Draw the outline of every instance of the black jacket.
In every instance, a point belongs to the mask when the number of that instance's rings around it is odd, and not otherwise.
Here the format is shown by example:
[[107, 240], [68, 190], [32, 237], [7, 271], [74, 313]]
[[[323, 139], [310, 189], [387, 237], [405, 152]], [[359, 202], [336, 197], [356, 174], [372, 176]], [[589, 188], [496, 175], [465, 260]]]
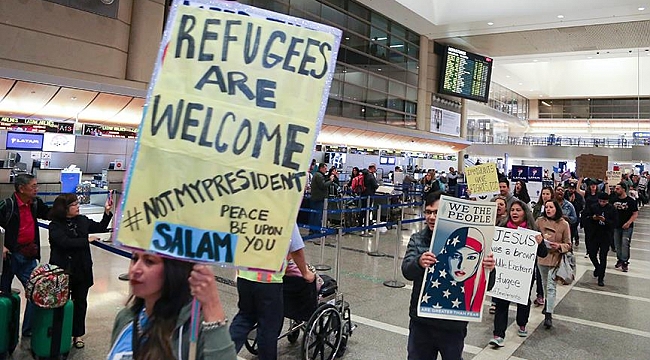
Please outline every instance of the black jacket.
[[365, 189], [361, 194], [361, 196], [366, 196], [375, 195], [376, 191], [377, 190], [379, 186], [376, 178], [374, 174], [369, 172], [366, 168], [360, 171], [364, 174], [364, 183]]
[[[15, 193], [10, 197], [0, 201], [0, 224], [5, 230], [5, 243], [4, 245], [11, 253], [17, 250], [18, 235], [20, 227], [20, 217], [16, 195]], [[50, 209], [41, 199], [37, 197], [32, 202], [31, 212], [34, 220], [35, 232], [34, 241], [38, 248], [37, 259], [40, 259], [40, 241], [38, 223], [37, 219], [48, 219], [48, 214]]]
[[419, 259], [424, 252], [429, 251], [431, 242], [432, 232], [425, 223], [426, 228], [412, 235], [409, 241], [406, 252], [401, 267], [403, 276], [408, 280], [413, 281], [413, 285], [409, 309], [409, 315], [412, 320], [440, 330], [451, 331], [462, 331], [466, 330], [468, 322], [464, 321], [449, 320], [429, 318], [418, 317], [417, 312], [420, 293], [425, 270], [419, 263]]
[[50, 258], [49, 263], [56, 265], [66, 270], [70, 273], [70, 281], [81, 285], [92, 286], [93, 282], [92, 265], [92, 261], [88, 239], [90, 233], [106, 232], [109, 223], [113, 215], [104, 213], [102, 220], [99, 223], [83, 215], [79, 215], [73, 218], [67, 219], [63, 222], [59, 221], [52, 221], [49, 226], [49, 239], [51, 247]]
[[[618, 222], [618, 213], [614, 206], [609, 203], [603, 207], [602, 207], [598, 203], [591, 205], [590, 209], [584, 209], [588, 214], [587, 220], [593, 230], [593, 239], [600, 241], [609, 241], [613, 238], [614, 230]], [[603, 215], [605, 218], [605, 222], [601, 223], [600, 221], [592, 219], [594, 215]]]

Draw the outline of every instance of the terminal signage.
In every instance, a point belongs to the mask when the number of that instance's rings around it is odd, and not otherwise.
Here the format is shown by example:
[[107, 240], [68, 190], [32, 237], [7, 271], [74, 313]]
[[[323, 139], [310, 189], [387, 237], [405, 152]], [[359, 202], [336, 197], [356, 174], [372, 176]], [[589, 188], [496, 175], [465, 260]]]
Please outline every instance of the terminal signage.
[[17, 132], [7, 132], [6, 145], [6, 150], [33, 150], [38, 151], [42, 150], [43, 144], [43, 133]]
[[57, 122], [49, 120], [15, 118], [7, 117], [0, 117], [0, 130], [19, 130], [27, 132], [46, 132], [61, 133], [74, 134], [74, 123]]

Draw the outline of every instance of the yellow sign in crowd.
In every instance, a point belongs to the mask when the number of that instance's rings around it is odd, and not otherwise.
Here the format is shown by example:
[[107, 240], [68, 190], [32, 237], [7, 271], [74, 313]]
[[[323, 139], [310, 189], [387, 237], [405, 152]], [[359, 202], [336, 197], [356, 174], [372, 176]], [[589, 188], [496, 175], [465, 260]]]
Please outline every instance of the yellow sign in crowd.
[[125, 200], [122, 205], [117, 241], [127, 247], [144, 249], [187, 260], [224, 263], [239, 267], [278, 271], [283, 263], [307, 179], [306, 173], [324, 112], [341, 36], [340, 30], [307, 21], [241, 5], [237, 14], [180, 4], [173, 13], [164, 38], [140, 130], [135, 154], [128, 177]]

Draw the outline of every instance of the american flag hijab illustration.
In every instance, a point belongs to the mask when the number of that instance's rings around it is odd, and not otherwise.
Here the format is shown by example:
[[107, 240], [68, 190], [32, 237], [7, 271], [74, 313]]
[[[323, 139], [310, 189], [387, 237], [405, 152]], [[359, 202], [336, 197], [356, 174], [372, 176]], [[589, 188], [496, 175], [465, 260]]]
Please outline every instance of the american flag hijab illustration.
[[436, 255], [437, 261], [428, 271], [424, 290], [421, 300], [421, 306], [430, 306], [434, 308], [456, 309], [477, 312], [481, 310], [483, 298], [486, 288], [486, 284], [484, 271], [479, 271], [482, 267], [484, 237], [481, 231], [473, 227], [463, 227], [455, 230], [449, 235], [440, 254]]

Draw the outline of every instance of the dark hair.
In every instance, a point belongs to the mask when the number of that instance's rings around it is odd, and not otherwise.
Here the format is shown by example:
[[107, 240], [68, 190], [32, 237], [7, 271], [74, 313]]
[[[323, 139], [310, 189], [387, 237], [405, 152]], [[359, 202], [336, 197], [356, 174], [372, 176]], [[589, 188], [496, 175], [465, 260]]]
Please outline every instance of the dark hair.
[[547, 202], [551, 202], [555, 205], [556, 212], [554, 217], [550, 218], [547, 215], [545, 210], [542, 215], [543, 216], [548, 219], [556, 221], [562, 218], [563, 214], [562, 209], [556, 199], [552, 199], [545, 202], [544, 205], [545, 207]]
[[526, 184], [527, 183], [523, 180], [517, 180], [516, 183], [519, 183], [521, 187], [521, 191], [519, 192], [516, 191], [516, 186], [513, 193], [514, 194], [512, 195], [521, 200], [525, 203], [527, 204], [531, 201]]
[[629, 186], [627, 182], [623, 181], [622, 181], [616, 185], [622, 186], [620, 187], [622, 188], [627, 192], [629, 188]]
[[515, 198], [508, 206], [506, 215], [502, 221], [497, 225], [500, 226], [505, 227], [507, 223], [510, 219], [510, 212], [513, 205], [519, 205], [524, 211], [524, 221], [526, 221], [527, 228], [533, 230], [537, 230], [537, 226], [531, 210], [529, 206], [520, 199]]
[[507, 178], [507, 177], [502, 176], [504, 177], [499, 177], [498, 182], [500, 183], [504, 183], [508, 186], [510, 186], [510, 183], [508, 179]]
[[429, 193], [426, 198], [425, 205], [426, 206], [424, 207], [433, 205], [435, 202], [439, 201], [441, 197], [444, 194], [440, 191], [434, 191], [436, 192]]
[[[178, 319], [181, 309], [190, 302], [192, 298], [188, 280], [193, 264], [191, 263], [163, 257], [163, 275], [164, 279], [160, 298], [156, 301], [152, 314], [148, 320], [148, 324], [143, 333], [138, 339], [138, 344], [133, 344], [133, 349], [138, 348], [137, 360], [175, 359], [175, 352], [171, 346], [170, 340]], [[144, 299], [132, 296], [129, 301], [131, 310], [136, 319], [144, 307]]]
[[71, 204], [78, 201], [77, 195], [72, 193], [64, 193], [57, 196], [49, 213], [49, 218], [56, 221], [64, 222], [66, 218], [68, 213], [68, 209]]
[[355, 167], [352, 168], [352, 170], [351, 174], [354, 176], [358, 175], [359, 173], [359, 168], [355, 166]]
[[14, 177], [14, 187], [16, 192], [20, 192], [20, 186], [28, 185], [35, 178], [33, 175], [29, 174], [21, 174]]
[[539, 199], [538, 199], [537, 203], [541, 203], [539, 204], [544, 205], [542, 202], [542, 193], [545, 189], [550, 191], [551, 195], [551, 199], [553, 198], [554, 190], [551, 186], [544, 186], [540, 191]]

